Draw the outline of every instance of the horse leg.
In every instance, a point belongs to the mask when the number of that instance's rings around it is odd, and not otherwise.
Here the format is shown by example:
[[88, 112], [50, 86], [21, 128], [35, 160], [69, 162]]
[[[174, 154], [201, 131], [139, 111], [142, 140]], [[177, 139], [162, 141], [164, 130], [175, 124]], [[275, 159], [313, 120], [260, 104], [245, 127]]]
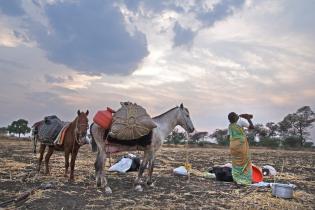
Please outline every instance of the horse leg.
[[34, 136], [32, 140], [33, 144], [33, 153], [36, 154], [37, 138]]
[[79, 148], [77, 145], [75, 145], [73, 150], [71, 154], [70, 170], [70, 177], [69, 181], [74, 181], [74, 172], [75, 162]]
[[68, 175], [69, 162], [69, 158], [70, 152], [68, 149], [65, 149], [65, 170], [64, 177], [67, 177]]
[[151, 158], [153, 159], [150, 159], [149, 164], [149, 171], [148, 176], [147, 185], [152, 186], [153, 186], [152, 177], [154, 166], [154, 162], [155, 158]]
[[45, 157], [45, 163], [46, 169], [45, 167], [46, 171], [45, 169], [45, 174], [49, 174], [49, 160], [54, 151], [54, 146], [49, 146], [48, 151]]
[[105, 188], [105, 192], [109, 194], [113, 193], [112, 192], [111, 188], [108, 185], [107, 180], [104, 173], [104, 167], [106, 160], [106, 154], [104, 150], [100, 149], [99, 148], [97, 155], [96, 160], [94, 164], [95, 168], [96, 181], [97, 187], [101, 187], [102, 185], [103, 184]]
[[144, 157], [143, 160], [140, 165], [139, 169], [138, 176], [135, 181], [135, 186], [136, 184], [135, 190], [139, 191], [143, 191], [143, 189], [141, 185], [142, 181], [141, 179], [145, 169], [148, 163], [149, 159], [149, 153], [145, 151], [144, 153]]
[[37, 171], [39, 174], [40, 171], [41, 165], [43, 158], [44, 153], [45, 151], [46, 145], [44, 144], [40, 144], [40, 150], [39, 148], [40, 157], [39, 158]]

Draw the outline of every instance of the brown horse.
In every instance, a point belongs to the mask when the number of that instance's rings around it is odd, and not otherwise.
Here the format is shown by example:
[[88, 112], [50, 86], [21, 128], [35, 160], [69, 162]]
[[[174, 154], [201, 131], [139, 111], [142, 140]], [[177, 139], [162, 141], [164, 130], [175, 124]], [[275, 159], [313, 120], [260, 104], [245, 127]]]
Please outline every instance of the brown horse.
[[[40, 154], [37, 171], [40, 172], [41, 162], [42, 162], [46, 146], [48, 146], [48, 151], [45, 157], [45, 174], [49, 174], [49, 160], [54, 151], [54, 150], [63, 151], [65, 152], [65, 172], [64, 176], [66, 177], [68, 176], [69, 158], [71, 152], [70, 173], [70, 181], [74, 181], [74, 172], [75, 162], [79, 148], [84, 144], [88, 143], [86, 137], [88, 126], [88, 119], [87, 117], [89, 112], [88, 109], [85, 113], [78, 110], [77, 116], [69, 125], [65, 133], [64, 137], [64, 141], [62, 145], [47, 145], [43, 143], [40, 144], [40, 148], [39, 150]], [[39, 138], [36, 134], [34, 138]]]

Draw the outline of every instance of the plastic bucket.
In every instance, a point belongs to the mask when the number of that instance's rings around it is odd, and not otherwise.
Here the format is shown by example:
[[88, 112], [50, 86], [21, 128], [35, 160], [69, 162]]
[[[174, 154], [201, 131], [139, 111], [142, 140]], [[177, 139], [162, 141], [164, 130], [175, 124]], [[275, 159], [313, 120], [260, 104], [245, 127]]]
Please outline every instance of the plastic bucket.
[[263, 175], [262, 170], [258, 167], [254, 165], [252, 165], [252, 181], [253, 183], [257, 183], [263, 181]]

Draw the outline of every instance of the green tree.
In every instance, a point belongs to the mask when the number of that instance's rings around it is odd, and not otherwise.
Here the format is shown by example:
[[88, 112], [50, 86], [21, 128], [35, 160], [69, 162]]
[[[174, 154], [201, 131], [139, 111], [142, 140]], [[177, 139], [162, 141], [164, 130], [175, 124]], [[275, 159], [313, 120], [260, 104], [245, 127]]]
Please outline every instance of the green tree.
[[0, 136], [5, 136], [8, 132], [7, 127], [1, 127], [0, 130]]
[[255, 141], [256, 137], [258, 137], [260, 139], [266, 136], [267, 136], [267, 130], [264, 126], [263, 124], [255, 124], [254, 127], [255, 128], [246, 132], [249, 144], [251, 145], [255, 145], [259, 144]]
[[299, 147], [300, 145], [300, 139], [296, 136], [289, 136], [285, 138], [284, 138], [283, 142], [283, 146], [286, 147]]
[[[287, 138], [291, 139], [286, 141], [292, 141], [292, 139], [296, 139], [298, 140], [298, 146], [304, 146], [304, 145], [308, 139], [309, 139], [310, 135], [309, 129], [312, 128], [313, 124], [315, 121], [315, 114], [309, 106], [303, 106], [294, 113], [286, 115], [284, 118], [279, 124], [279, 128], [281, 133], [285, 141]], [[295, 137], [293, 138], [289, 138], [290, 137]]]
[[272, 137], [277, 136], [279, 129], [279, 125], [276, 123], [272, 122], [268, 122], [267, 124], [266, 122], [266, 127], [268, 128], [267, 132], [267, 136], [270, 137]]
[[208, 134], [208, 132], [197, 132], [192, 136], [190, 137], [190, 141], [191, 139], [190, 143], [195, 144], [196, 144], [203, 141], [204, 139]]
[[228, 130], [226, 129], [216, 129], [210, 136], [210, 137], [215, 139], [219, 145], [229, 145], [229, 139], [227, 137]]
[[179, 132], [177, 128], [175, 128], [171, 133], [171, 134], [166, 137], [166, 143], [169, 144], [179, 144], [183, 143], [183, 141], [185, 138], [185, 133], [183, 132]]
[[32, 129], [28, 127], [28, 121], [23, 119], [18, 119], [20, 120], [14, 121], [12, 122], [11, 125], [8, 126], [8, 131], [11, 135], [11, 133], [16, 134], [18, 134], [19, 137], [19, 139], [21, 134], [25, 135], [25, 134], [30, 132], [31, 130]]
[[259, 145], [261, 146], [275, 148], [280, 146], [280, 140], [281, 139], [277, 138], [267, 136], [265, 137], [260, 138]]

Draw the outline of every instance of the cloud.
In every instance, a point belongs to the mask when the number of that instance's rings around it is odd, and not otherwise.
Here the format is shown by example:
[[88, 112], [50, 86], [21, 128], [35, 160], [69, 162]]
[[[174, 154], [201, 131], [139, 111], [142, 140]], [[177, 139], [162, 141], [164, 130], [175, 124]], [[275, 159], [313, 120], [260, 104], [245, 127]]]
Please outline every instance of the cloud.
[[141, 63], [143, 58], [148, 55], [147, 44], [146, 38], [144, 34], [135, 29], [131, 32], [126, 30], [123, 18], [118, 8], [110, 1], [104, 1], [98, 0], [91, 2], [87, 0], [80, 1], [54, 2], [55, 3], [43, 5], [43, 13], [48, 22], [47, 26], [41, 23], [37, 20], [27, 19], [25, 24], [32, 39], [36, 41], [39, 47], [45, 51], [48, 58], [53, 62], [63, 64], [80, 72], [88, 74], [114, 74], [127, 75], [134, 71]]
[[[162, 22], [173, 22], [171, 25], [172, 29], [175, 34], [173, 41], [173, 46], [175, 47], [185, 45], [185, 44], [190, 45], [199, 31], [205, 28], [212, 27], [216, 22], [224, 20], [232, 15], [245, 4], [245, 0], [232, 0], [210, 1], [203, 0], [199, 1], [150, 1], [152, 0], [144, 1], [125, 0], [124, 2], [127, 9], [134, 13], [136, 17], [142, 16], [146, 18], [150, 18], [154, 21], [156, 17], [160, 17], [160, 21], [165, 20]], [[168, 29], [167, 23], [161, 27], [161, 31], [167, 31]], [[165, 19], [169, 17], [169, 21]]]
[[206, 27], [211, 26], [216, 22], [219, 21], [223, 20], [234, 13], [235, 9], [241, 8], [244, 4], [245, 2], [245, 0], [223, 0], [213, 5], [213, 8], [211, 8], [207, 10], [203, 10], [199, 11], [198, 16], [197, 14], [198, 19], [202, 21]]
[[191, 44], [192, 41], [195, 35], [195, 34], [192, 30], [183, 28], [177, 21], [174, 26], [174, 30], [175, 34], [174, 39], [174, 46], [176, 47], [178, 46]]
[[71, 81], [74, 79], [70, 76], [66, 77], [54, 76], [46, 74], [43, 76], [45, 77], [45, 81], [48, 83], [63, 83], [69, 80]]
[[0, 0], [0, 9], [1, 13], [3, 13], [10, 16], [20, 16], [25, 14], [25, 13], [21, 5], [21, 1], [19, 0]]

